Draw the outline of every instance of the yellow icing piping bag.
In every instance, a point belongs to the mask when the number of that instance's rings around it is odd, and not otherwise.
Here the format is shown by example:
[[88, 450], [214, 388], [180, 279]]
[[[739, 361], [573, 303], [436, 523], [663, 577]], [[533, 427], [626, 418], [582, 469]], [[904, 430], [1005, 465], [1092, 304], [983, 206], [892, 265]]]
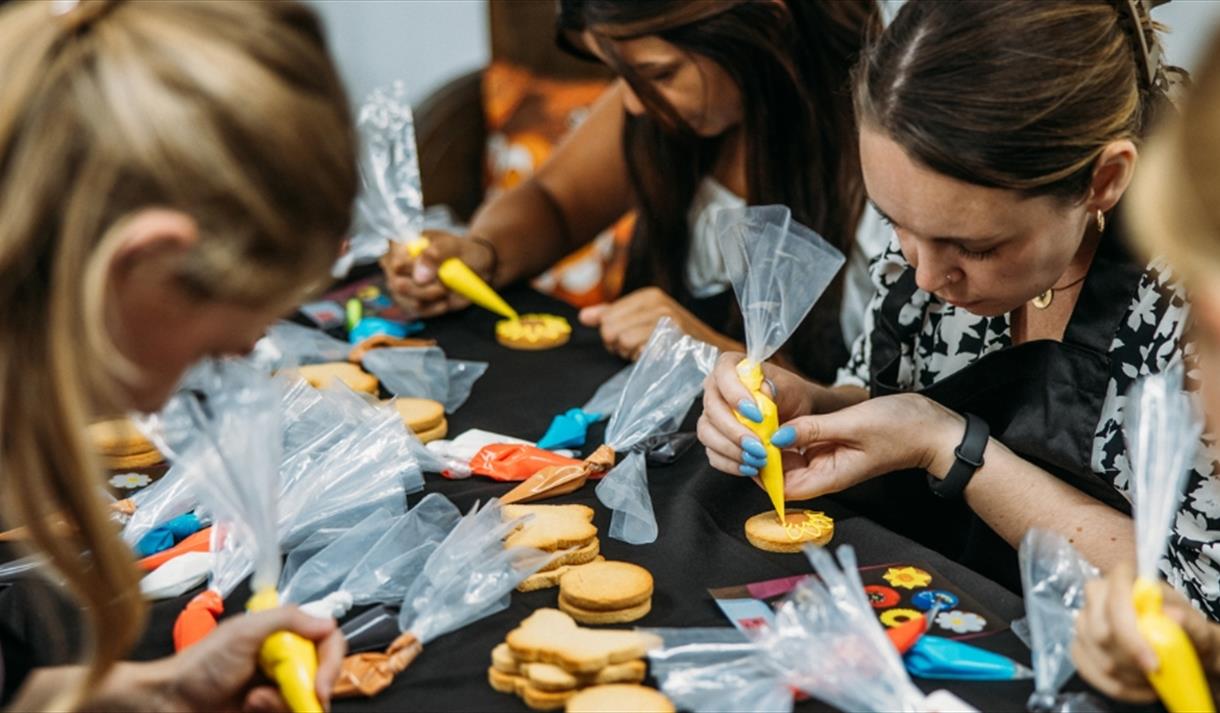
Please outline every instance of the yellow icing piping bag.
[[1193, 712], [1202, 713], [1214, 713], [1215, 707], [1201, 663], [1191, 641], [1179, 624], [1167, 616], [1162, 610], [1163, 600], [1161, 590], [1156, 582], [1140, 577], [1135, 581], [1132, 598], [1137, 617], [1137, 626], [1141, 636], [1152, 648], [1158, 659], [1158, 670], [1148, 674], [1148, 678], [1163, 703], [1171, 713]]
[[[317, 654], [314, 644], [303, 637], [287, 631], [279, 631], [269, 636], [262, 644], [259, 654], [259, 662], [264, 674], [276, 682], [287, 705], [295, 713], [321, 713], [323, 709], [316, 694]], [[275, 608], [279, 603], [277, 590], [269, 587], [253, 595], [247, 602], [247, 609], [252, 612], [262, 611]]]
[[734, 410], [735, 418], [759, 437], [766, 452], [767, 461], [760, 474], [762, 483], [781, 522], [785, 522], [785, 507], [782, 457], [779, 449], [771, 443], [771, 438], [778, 429], [778, 417], [776, 404], [762, 390], [763, 376], [761, 364], [752, 362], [748, 359], [743, 359], [736, 365], [736, 371], [742, 383], [751, 393], [763, 416], [761, 423], [755, 423]]
[[[438, 269], [438, 278], [447, 288], [476, 304], [508, 319], [519, 320], [519, 314], [485, 281], [468, 266], [456, 257], [452, 257], [443, 261]], [[407, 250], [412, 257], [418, 257], [430, 244], [429, 239], [421, 237], [408, 243]]]

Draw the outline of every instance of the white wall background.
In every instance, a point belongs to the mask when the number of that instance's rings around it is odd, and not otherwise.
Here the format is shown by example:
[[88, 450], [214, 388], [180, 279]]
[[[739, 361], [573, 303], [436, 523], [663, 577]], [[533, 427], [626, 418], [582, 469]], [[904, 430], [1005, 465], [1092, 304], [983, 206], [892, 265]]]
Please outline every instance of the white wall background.
[[400, 79], [405, 82], [412, 103], [416, 103], [450, 79], [486, 65], [491, 57], [486, 0], [306, 0], [322, 14], [334, 53], [346, 82], [351, 100], [356, 106], [374, 88]]
[[[322, 15], [353, 102], [358, 103], [373, 88], [397, 79], [404, 79], [413, 102], [417, 102], [451, 78], [487, 64], [490, 53], [486, 0], [308, 0]], [[1194, 70], [1212, 33], [1220, 29], [1220, 0], [1174, 0], [1154, 10], [1154, 17], [1172, 29], [1164, 40], [1169, 62]], [[882, 0], [888, 17], [899, 8], [904, 0]]]

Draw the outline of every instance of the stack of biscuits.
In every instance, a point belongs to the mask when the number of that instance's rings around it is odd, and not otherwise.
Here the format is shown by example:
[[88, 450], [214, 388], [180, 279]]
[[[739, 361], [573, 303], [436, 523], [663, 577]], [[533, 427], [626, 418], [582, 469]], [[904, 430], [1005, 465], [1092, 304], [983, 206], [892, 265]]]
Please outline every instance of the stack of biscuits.
[[402, 418], [404, 423], [418, 438], [421, 442], [426, 443], [443, 438], [447, 435], [448, 425], [443, 405], [436, 401], [428, 399], [399, 397], [393, 400], [394, 406]]
[[527, 592], [558, 586], [561, 577], [572, 571], [595, 561], [601, 562], [598, 531], [593, 522], [594, 511], [586, 505], [505, 505], [502, 509], [504, 520], [509, 521], [524, 517], [528, 518], [524, 525], [508, 536], [505, 547], [531, 547], [547, 552], [569, 551], [555, 559], [540, 571], [522, 581], [517, 587], [518, 591]]
[[643, 658], [648, 650], [661, 643], [657, 637], [647, 633], [625, 630], [597, 630], [581, 627], [570, 617], [556, 609], [539, 609], [508, 634], [505, 641], [494, 649], [488, 675], [490, 684], [495, 690], [519, 696], [530, 709], [546, 711], [562, 709], [583, 692], [592, 692], [604, 686], [615, 685], [623, 706], [617, 710], [638, 710], [641, 704], [632, 701], [653, 701], [643, 707], [658, 710], [674, 710], [660, 693], [639, 684], [645, 679], [646, 667]]
[[580, 623], [592, 625], [628, 623], [642, 618], [651, 611], [654, 584], [652, 575], [645, 568], [626, 562], [604, 561], [591, 563], [564, 574], [560, 579], [559, 608]]
[[110, 470], [118, 472], [145, 469], [160, 465], [164, 460], [162, 455], [131, 421], [125, 418], [93, 423], [88, 429], [88, 434], [95, 452], [102, 457], [105, 467]]

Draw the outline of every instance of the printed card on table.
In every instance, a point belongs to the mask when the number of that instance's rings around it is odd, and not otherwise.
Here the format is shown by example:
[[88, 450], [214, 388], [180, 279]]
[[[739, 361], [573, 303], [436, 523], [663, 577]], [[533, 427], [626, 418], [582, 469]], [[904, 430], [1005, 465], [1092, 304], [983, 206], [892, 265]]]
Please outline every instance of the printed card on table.
[[[939, 610], [929, 632], [950, 639], [965, 640], [988, 636], [1008, 629], [1008, 624], [931, 567], [900, 563], [860, 567], [861, 579], [880, 622], [887, 627], [894, 627], [939, 605]], [[722, 611], [738, 629], [748, 634], [752, 630], [773, 622], [773, 608], [809, 574], [708, 590]]]

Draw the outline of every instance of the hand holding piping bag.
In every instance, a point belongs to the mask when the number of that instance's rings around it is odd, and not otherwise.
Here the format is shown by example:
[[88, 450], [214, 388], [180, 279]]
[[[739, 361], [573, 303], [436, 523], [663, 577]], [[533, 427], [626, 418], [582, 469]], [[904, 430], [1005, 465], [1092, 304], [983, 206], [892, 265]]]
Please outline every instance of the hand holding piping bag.
[[[485, 281], [467, 265], [456, 257], [449, 257], [441, 262], [437, 270], [437, 276], [445, 287], [472, 302], [507, 319], [514, 320], [520, 319], [518, 313]], [[417, 259], [430, 245], [428, 238], [422, 236], [407, 242], [408, 254]]]
[[1139, 632], [1155, 653], [1158, 666], [1147, 677], [1169, 711], [1215, 711], [1213, 700], [1196, 650], [1180, 625], [1164, 613], [1157, 565], [1164, 552], [1174, 517], [1179, 507], [1186, 478], [1198, 447], [1202, 426], [1193, 411], [1189, 397], [1182, 390], [1183, 373], [1179, 365], [1163, 373], [1151, 376], [1136, 384], [1128, 394], [1124, 425], [1132, 467], [1133, 503], [1136, 534], [1138, 576], [1134, 586], [1132, 600]]
[[[279, 598], [276, 586], [281, 565], [278, 540], [275, 496], [278, 490], [281, 453], [279, 390], [269, 378], [239, 361], [217, 362], [196, 373], [195, 389], [177, 394], [166, 411], [192, 422], [189, 440], [174, 452], [181, 453], [184, 461], [197, 463], [208, 476], [194, 479], [201, 499], [219, 520], [233, 523], [229, 535], [248, 550], [253, 560], [251, 611], [261, 611], [279, 606]], [[323, 710], [316, 691], [317, 652], [311, 640], [283, 630], [268, 637], [260, 648], [259, 663], [265, 674], [275, 681], [288, 705], [294, 712]]]
[[779, 426], [775, 403], [762, 390], [762, 363], [775, 354], [801, 323], [845, 262], [844, 256], [813, 231], [792, 220], [790, 211], [785, 206], [759, 206], [719, 210], [713, 218], [713, 229], [719, 242], [726, 268], [741, 307], [747, 348], [746, 358], [737, 366], [737, 373], [754, 398], [760, 417], [756, 420], [737, 413], [737, 419], [756, 434], [766, 449], [766, 463], [760, 470], [762, 482], [779, 517], [784, 518], [783, 474], [780, 451], [770, 442]]

